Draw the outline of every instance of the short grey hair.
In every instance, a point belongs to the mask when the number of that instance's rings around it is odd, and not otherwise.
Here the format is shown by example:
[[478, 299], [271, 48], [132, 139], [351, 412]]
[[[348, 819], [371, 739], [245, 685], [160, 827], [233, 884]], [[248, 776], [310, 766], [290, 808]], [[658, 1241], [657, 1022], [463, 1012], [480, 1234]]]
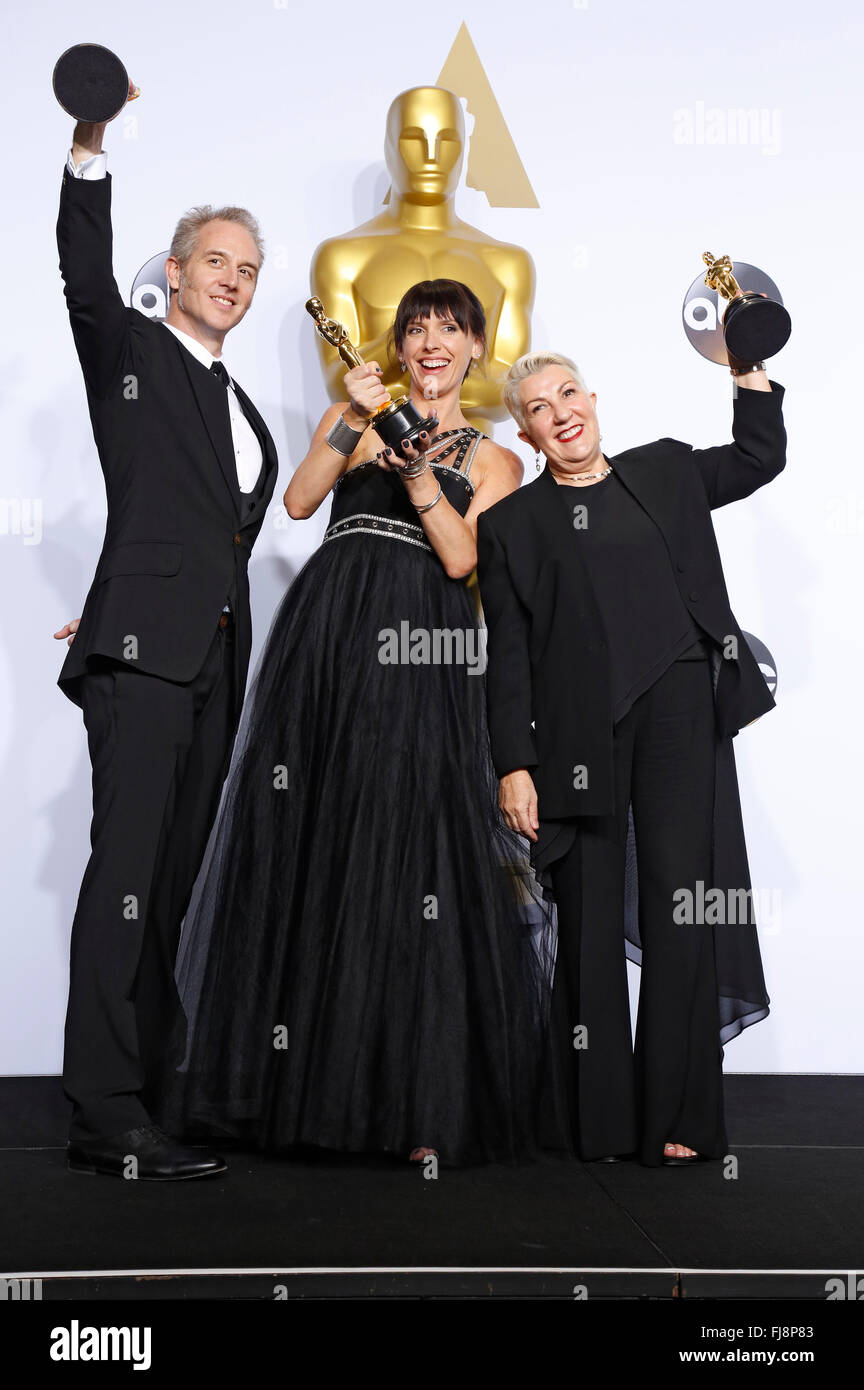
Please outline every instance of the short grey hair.
[[235, 223], [245, 228], [253, 238], [259, 255], [259, 269], [264, 260], [264, 245], [258, 221], [247, 209], [234, 206], [214, 207], [210, 205], [200, 205], [189, 210], [178, 221], [172, 238], [169, 253], [184, 268], [194, 252], [198, 237], [204, 226], [213, 221], [225, 221]]
[[542, 371], [548, 366], [555, 365], [565, 367], [571, 374], [577, 385], [588, 395], [588, 389], [576, 364], [565, 355], [551, 351], [538, 351], [522, 355], [510, 368], [502, 391], [503, 401], [507, 409], [523, 431], [528, 432], [528, 422], [525, 415], [520, 396], [520, 385], [523, 380]]

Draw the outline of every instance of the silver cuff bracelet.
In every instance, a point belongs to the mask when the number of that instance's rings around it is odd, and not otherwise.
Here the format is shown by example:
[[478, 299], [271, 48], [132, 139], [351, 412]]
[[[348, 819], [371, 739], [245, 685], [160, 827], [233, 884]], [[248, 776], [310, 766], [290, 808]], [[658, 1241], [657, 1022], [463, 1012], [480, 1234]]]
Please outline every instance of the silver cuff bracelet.
[[326, 436], [326, 441], [331, 448], [344, 457], [350, 457], [354, 451], [364, 431], [358, 431], [347, 424], [341, 416], [335, 422]]

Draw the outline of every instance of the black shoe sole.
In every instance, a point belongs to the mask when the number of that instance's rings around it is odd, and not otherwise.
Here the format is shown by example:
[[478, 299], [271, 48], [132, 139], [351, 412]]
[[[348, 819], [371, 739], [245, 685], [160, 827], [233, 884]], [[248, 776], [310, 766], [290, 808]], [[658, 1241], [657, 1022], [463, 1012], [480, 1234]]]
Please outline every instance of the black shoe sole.
[[228, 1165], [195, 1172], [171, 1174], [141, 1174], [134, 1178], [125, 1178], [124, 1173], [113, 1168], [109, 1168], [91, 1164], [87, 1165], [67, 1159], [67, 1171], [89, 1176], [103, 1175], [112, 1176], [129, 1181], [173, 1181], [190, 1180], [215, 1176], [227, 1171]]

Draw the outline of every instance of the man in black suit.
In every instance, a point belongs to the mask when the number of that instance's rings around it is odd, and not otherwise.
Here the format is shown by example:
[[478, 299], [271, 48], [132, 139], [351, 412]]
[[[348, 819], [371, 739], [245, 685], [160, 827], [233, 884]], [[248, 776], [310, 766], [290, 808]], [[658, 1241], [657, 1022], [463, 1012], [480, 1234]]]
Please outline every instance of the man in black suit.
[[167, 318], [161, 323], [125, 306], [112, 273], [111, 183], [101, 146], [105, 125], [78, 123], [63, 176], [57, 234], [64, 289], [107, 494], [108, 511], [104, 547], [58, 684], [82, 708], [93, 769], [92, 849], [73, 922], [63, 1081], [73, 1107], [67, 1161], [71, 1170], [155, 1179], [200, 1177], [225, 1170], [221, 1156], [181, 1145], [155, 1125], [147, 1104], [162, 1068], [179, 1060], [165, 1054], [181, 1014], [173, 973], [180, 928], [218, 804], [239, 717], [251, 646], [247, 565], [274, 488], [278, 463], [264, 420], [221, 362], [224, 337], [245, 315], [253, 298], [264, 254], [256, 221], [243, 208], [196, 208], [179, 222], [165, 267], [172, 293]]
[[[501, 781], [500, 802], [507, 824], [531, 840], [534, 866], [558, 902], [559, 939], [544, 1106], [546, 1140], [592, 1161], [636, 1152], [647, 1167], [725, 1155], [721, 1044], [768, 1011], [754, 920], [688, 919], [676, 909], [712, 887], [736, 908], [750, 889], [731, 739], [740, 729], [774, 707], [774, 701], [731, 610], [710, 511], [751, 494], [777, 476], [786, 463], [781, 385], [769, 382], [762, 363], [737, 364], [732, 444], [701, 450], [668, 438], [606, 458], [601, 451], [595, 401], [568, 357], [542, 352], [521, 358], [511, 369], [503, 395], [524, 440], [547, 459], [539, 478], [482, 513], [478, 527], [478, 579], [488, 631], [487, 695], [492, 756]], [[624, 934], [643, 965], [635, 1048], [631, 1049]]]

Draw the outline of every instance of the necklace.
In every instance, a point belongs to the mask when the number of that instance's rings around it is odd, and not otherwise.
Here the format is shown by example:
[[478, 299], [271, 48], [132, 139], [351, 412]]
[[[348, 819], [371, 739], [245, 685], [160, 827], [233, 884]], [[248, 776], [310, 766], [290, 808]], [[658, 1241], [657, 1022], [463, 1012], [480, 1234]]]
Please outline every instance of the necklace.
[[609, 476], [613, 471], [610, 465], [606, 469], [598, 473], [573, 475], [568, 478], [555, 479], [559, 482], [565, 482], [570, 485], [578, 486], [582, 482], [588, 479], [594, 479], [601, 480]]

